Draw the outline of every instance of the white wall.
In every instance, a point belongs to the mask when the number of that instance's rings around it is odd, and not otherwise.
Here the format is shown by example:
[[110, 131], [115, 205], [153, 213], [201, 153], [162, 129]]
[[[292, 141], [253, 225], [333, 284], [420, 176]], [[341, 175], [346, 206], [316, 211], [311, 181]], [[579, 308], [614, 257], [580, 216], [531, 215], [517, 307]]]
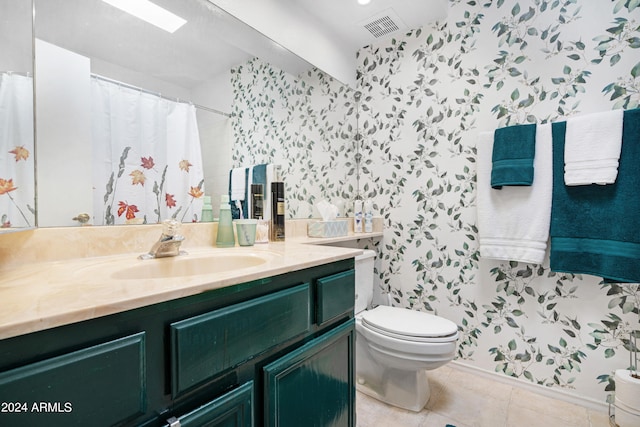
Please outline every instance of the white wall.
[[42, 227], [79, 225], [72, 218], [81, 213], [85, 212], [92, 216], [92, 188], [90, 74], [90, 60], [85, 57], [40, 40], [36, 40], [36, 48], [37, 60], [35, 66], [36, 76], [36, 123], [37, 167], [38, 225]]
[[153, 92], [160, 93], [168, 97], [189, 100], [191, 94], [189, 90], [182, 87], [154, 77], [148, 74], [139, 72], [111, 63], [95, 58], [91, 58], [91, 73], [99, 75]]
[[2, 53], [0, 56], [0, 71], [5, 71], [32, 72], [32, 28], [30, 24], [32, 13], [31, 2], [27, 1], [1, 1], [0, 6], [0, 50]]
[[355, 88], [356, 76], [356, 61], [355, 52], [330, 33], [321, 30], [319, 25], [314, 24], [315, 20], [307, 11], [292, 2], [280, 2], [276, 0], [245, 0], [241, 2], [234, 0], [210, 0], [210, 1], [246, 23], [292, 52], [343, 83]]
[[[233, 140], [231, 130], [231, 121], [229, 117], [201, 109], [197, 109], [198, 127], [201, 141], [203, 165], [205, 176], [205, 194], [211, 197], [214, 218], [218, 216], [220, 196], [228, 193], [228, 185], [229, 171], [232, 167], [232, 152]], [[229, 114], [232, 110], [233, 95], [231, 81], [231, 70], [214, 77], [208, 82], [193, 89], [191, 98], [194, 103], [214, 109]]]

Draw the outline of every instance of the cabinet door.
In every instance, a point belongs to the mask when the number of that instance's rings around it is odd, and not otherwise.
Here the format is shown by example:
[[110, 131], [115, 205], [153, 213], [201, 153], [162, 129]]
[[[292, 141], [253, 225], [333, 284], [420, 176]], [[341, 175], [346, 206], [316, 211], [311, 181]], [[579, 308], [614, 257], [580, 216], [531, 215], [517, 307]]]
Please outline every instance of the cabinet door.
[[[237, 388], [193, 411], [178, 418], [180, 427], [250, 427], [254, 426], [252, 413], [253, 391], [253, 380]], [[178, 425], [173, 419], [168, 425]]]
[[354, 320], [352, 319], [268, 365], [264, 369], [264, 396], [265, 426], [284, 427], [355, 427], [354, 346]]
[[0, 402], [7, 406], [0, 415], [0, 426], [110, 426], [135, 418], [145, 413], [146, 403], [145, 342], [145, 332], [137, 334], [34, 363], [0, 373]]

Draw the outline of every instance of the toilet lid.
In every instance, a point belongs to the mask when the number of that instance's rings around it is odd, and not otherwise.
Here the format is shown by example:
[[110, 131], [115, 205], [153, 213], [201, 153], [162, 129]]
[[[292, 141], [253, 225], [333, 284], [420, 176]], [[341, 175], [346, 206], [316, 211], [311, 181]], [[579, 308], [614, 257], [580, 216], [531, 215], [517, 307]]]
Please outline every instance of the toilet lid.
[[367, 326], [370, 326], [384, 333], [416, 338], [429, 338], [448, 337], [456, 334], [458, 329], [455, 323], [447, 319], [427, 313], [403, 308], [384, 306], [379, 306], [371, 310], [365, 311], [362, 315], [362, 323]]

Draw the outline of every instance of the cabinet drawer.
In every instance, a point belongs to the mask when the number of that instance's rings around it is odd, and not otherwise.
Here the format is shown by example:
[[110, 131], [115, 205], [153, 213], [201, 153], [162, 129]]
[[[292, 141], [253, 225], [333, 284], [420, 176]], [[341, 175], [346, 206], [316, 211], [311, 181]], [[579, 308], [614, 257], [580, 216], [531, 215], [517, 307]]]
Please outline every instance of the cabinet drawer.
[[316, 322], [321, 325], [341, 315], [353, 310], [355, 299], [355, 272], [354, 269], [322, 278], [317, 280], [317, 301]]
[[145, 332], [137, 334], [27, 365], [0, 373], [0, 401], [26, 404], [26, 411], [21, 413], [2, 413], [2, 424], [6, 426], [71, 426], [109, 426], [144, 414], [146, 405], [145, 346]]
[[[199, 427], [203, 426], [212, 427], [251, 427], [254, 425], [253, 420], [253, 381], [249, 382], [227, 393], [191, 412], [178, 418], [181, 427]], [[176, 420], [168, 420], [171, 422], [164, 427], [172, 425], [171, 421]]]
[[212, 378], [217, 374], [310, 330], [311, 322], [310, 285], [306, 283], [301, 285], [171, 324], [171, 359], [172, 391], [174, 396], [188, 389]]

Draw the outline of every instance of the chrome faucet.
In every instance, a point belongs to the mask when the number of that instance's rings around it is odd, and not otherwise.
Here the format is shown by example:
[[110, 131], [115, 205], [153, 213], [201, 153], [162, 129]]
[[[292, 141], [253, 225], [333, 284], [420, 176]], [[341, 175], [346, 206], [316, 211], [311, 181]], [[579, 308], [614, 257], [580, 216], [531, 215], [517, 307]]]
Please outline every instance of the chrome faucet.
[[180, 246], [185, 237], [179, 234], [180, 223], [173, 219], [171, 220], [167, 220], [163, 222], [163, 232], [158, 241], [154, 244], [149, 252], [138, 257], [141, 259], [149, 259], [165, 257], [170, 257], [187, 254], [185, 251], [180, 251]]

